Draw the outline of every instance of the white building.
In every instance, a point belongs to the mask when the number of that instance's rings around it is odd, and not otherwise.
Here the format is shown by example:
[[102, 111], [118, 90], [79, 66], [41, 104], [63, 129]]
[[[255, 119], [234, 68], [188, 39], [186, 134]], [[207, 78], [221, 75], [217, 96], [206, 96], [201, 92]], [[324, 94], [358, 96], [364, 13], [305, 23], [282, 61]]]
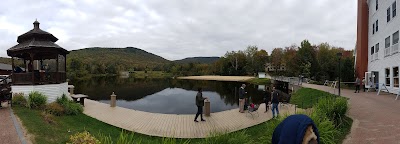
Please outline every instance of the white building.
[[[366, 75], [367, 79], [371, 78], [374, 83], [378, 83], [381, 85], [386, 85], [390, 93], [396, 93], [399, 89], [399, 68], [400, 64], [399, 41], [400, 19], [397, 12], [397, 0], [367, 0], [368, 10], [368, 63]], [[360, 10], [359, 12], [359, 18], [360, 16]]]

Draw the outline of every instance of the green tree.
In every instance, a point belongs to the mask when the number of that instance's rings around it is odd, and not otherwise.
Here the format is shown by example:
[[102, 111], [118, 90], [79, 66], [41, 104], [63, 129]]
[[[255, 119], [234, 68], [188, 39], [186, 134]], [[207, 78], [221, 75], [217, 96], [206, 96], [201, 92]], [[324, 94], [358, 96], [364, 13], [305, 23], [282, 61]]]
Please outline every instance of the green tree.
[[307, 68], [307, 66], [306, 65], [310, 63], [311, 64], [311, 68], [312, 70], [308, 76], [308, 77], [312, 77], [311, 78], [317, 75], [319, 69], [318, 66], [318, 62], [316, 58], [316, 51], [315, 49], [308, 40], [303, 40], [299, 49], [297, 55], [299, 59], [301, 71], [304, 75], [307, 72], [305, 68]]

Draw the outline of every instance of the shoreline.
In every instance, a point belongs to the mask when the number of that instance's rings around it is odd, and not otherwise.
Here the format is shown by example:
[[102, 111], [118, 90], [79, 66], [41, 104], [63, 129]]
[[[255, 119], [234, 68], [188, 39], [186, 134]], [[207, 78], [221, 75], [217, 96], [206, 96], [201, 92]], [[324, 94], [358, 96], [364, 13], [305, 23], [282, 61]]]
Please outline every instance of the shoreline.
[[256, 77], [248, 76], [226, 76], [210, 75], [206, 75], [204, 76], [189, 76], [181, 77], [177, 77], [177, 79], [181, 79], [196, 80], [208, 80], [223, 81], [227, 81], [244, 82], [250, 80]]

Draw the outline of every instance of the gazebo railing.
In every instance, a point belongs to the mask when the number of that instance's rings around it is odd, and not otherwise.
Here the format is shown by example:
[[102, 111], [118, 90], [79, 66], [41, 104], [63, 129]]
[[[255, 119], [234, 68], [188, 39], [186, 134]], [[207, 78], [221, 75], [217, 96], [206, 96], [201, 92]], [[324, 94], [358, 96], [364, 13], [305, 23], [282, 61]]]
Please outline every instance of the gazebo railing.
[[33, 79], [32, 76], [32, 72], [24, 73], [14, 73], [12, 77], [12, 83], [16, 85], [36, 84], [47, 84], [58, 83], [62, 83], [66, 81], [66, 73], [64, 72], [40, 72], [37, 71], [33, 72]]

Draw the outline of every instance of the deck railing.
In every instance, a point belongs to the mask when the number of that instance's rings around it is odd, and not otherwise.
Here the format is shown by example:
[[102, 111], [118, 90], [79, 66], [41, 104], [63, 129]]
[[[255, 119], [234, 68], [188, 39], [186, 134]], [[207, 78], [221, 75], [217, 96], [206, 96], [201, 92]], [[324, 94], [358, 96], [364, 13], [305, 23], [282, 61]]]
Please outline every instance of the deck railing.
[[12, 83], [16, 85], [35, 84], [45, 84], [58, 83], [62, 83], [66, 81], [66, 73], [64, 72], [47, 72], [49, 73], [34, 71], [32, 77], [32, 72], [24, 73], [14, 73], [12, 77]]

